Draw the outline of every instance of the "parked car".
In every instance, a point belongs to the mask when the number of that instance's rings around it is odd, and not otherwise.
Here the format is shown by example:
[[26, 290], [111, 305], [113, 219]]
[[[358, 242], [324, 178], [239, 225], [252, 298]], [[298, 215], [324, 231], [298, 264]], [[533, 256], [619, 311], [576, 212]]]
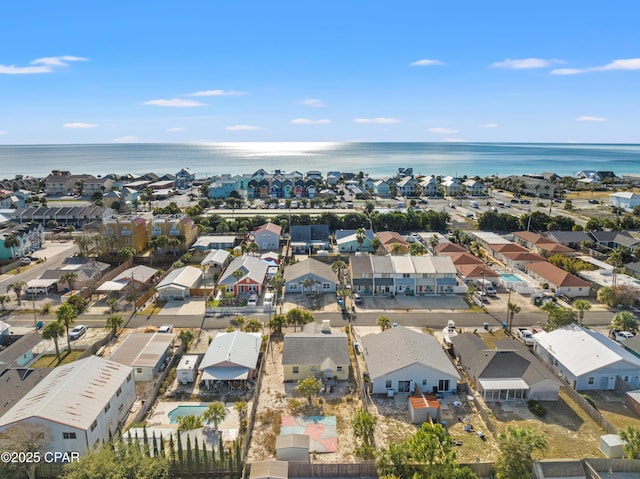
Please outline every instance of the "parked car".
[[257, 306], [258, 296], [255, 294], [251, 294], [248, 299], [247, 304], [247, 306]]
[[363, 302], [363, 298], [362, 297], [359, 293], [355, 293], [353, 296], [353, 297], [355, 304], [360, 304]]
[[87, 330], [87, 326], [85, 325], [78, 325], [71, 329], [69, 333], [69, 337], [72, 341], [79, 338], [85, 334]]
[[162, 325], [158, 330], [159, 333], [169, 333], [173, 332], [173, 325]]
[[28, 265], [31, 264], [32, 261], [31, 258], [27, 257], [23, 257], [20, 259], [20, 263], [24, 265]]
[[621, 342], [634, 337], [635, 335], [634, 333], [627, 331], [622, 331], [614, 330], [613, 332], [612, 330], [613, 339], [619, 342]]

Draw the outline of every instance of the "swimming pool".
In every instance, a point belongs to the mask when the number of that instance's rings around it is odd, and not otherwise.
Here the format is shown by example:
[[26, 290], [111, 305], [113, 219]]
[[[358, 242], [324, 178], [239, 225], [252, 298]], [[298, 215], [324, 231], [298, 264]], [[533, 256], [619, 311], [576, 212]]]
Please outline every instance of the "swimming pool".
[[523, 280], [516, 276], [512, 274], [500, 274], [501, 279], [506, 282], [523, 282]]
[[188, 415], [201, 416], [208, 408], [208, 406], [195, 406], [181, 405], [172, 410], [168, 414], [170, 424], [178, 424], [178, 417], [186, 416]]

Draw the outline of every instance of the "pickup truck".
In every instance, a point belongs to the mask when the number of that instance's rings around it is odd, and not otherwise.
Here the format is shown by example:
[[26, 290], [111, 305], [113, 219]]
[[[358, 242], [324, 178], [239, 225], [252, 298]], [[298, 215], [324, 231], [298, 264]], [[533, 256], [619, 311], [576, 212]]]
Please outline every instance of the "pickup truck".
[[533, 334], [529, 329], [525, 328], [517, 328], [517, 334], [520, 340], [526, 344], [524, 345], [530, 346], [534, 345]]

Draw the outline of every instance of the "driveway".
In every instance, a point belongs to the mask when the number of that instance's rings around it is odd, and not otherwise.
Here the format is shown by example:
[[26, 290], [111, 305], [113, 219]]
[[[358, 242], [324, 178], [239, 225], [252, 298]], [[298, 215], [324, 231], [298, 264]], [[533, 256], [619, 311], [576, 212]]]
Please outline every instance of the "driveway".
[[432, 311], [433, 310], [467, 310], [468, 306], [461, 295], [416, 296], [409, 296], [399, 295], [389, 299], [387, 296], [363, 296], [363, 302], [355, 308], [357, 312], [363, 312], [381, 310], [389, 311], [418, 310]]
[[158, 315], [197, 315], [199, 314], [204, 315], [205, 311], [205, 302], [204, 298], [189, 298], [184, 300], [169, 300], [166, 304], [158, 313]]

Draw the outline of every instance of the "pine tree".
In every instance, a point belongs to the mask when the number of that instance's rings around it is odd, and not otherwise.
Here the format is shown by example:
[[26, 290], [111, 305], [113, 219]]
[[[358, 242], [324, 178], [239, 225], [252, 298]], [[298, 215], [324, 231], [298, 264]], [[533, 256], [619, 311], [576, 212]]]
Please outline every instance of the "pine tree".
[[220, 433], [219, 440], [219, 447], [220, 465], [221, 469], [224, 468], [225, 458], [224, 444], [223, 441], [222, 436]]
[[170, 433], [169, 442], [170, 453], [169, 451], [170, 458], [170, 462], [175, 465], [175, 459], [176, 461], [175, 454], [175, 446], [172, 433], [171, 435]]
[[198, 473], [201, 472], [200, 456], [200, 452], [198, 440], [197, 436], [195, 437], [194, 446], [194, 466], [193, 470]]
[[206, 443], [207, 442], [203, 441], [202, 448], [202, 462], [203, 468], [202, 466], [202, 471], [206, 473], [210, 472], [209, 470], [208, 459], [208, 455], [206, 447]]
[[190, 434], [187, 434], [186, 453], [187, 470], [189, 473], [193, 472], [193, 460], [192, 449], [191, 445]]
[[146, 427], [144, 427], [143, 430], [143, 452], [145, 456], [150, 457], [149, 439]]
[[152, 436], [152, 443], [153, 453], [153, 457], [158, 457], [159, 452], [158, 450], [158, 446], [155, 434], [155, 431], [153, 431]]
[[165, 454], [165, 449], [163, 437], [162, 433], [161, 432], [159, 441], [160, 445], [160, 453], [164, 458]]
[[182, 444], [181, 439], [181, 435], [179, 432], [177, 435], [177, 452], [178, 462], [182, 465], [184, 461]]

